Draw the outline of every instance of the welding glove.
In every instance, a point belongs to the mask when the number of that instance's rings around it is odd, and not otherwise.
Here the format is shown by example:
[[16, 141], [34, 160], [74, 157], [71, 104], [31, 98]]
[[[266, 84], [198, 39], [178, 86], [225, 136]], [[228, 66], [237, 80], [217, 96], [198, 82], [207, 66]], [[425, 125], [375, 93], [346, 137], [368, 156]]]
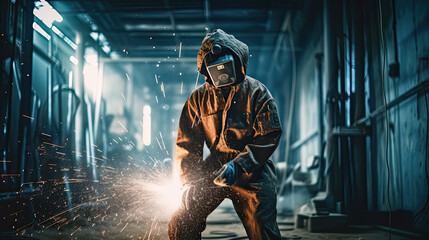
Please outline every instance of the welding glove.
[[226, 186], [230, 186], [237, 182], [239, 178], [243, 172], [243, 170], [238, 164], [233, 161], [230, 161], [222, 166], [222, 167], [215, 175], [214, 183], [219, 186], [226, 187]]

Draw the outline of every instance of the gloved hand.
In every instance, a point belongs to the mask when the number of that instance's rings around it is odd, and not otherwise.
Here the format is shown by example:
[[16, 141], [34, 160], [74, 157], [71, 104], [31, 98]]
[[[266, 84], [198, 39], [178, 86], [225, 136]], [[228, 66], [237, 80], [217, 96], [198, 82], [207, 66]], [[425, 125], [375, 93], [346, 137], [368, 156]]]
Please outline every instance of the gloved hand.
[[222, 166], [222, 167], [215, 175], [214, 183], [219, 186], [225, 187], [226, 186], [230, 186], [237, 182], [239, 178], [243, 172], [242, 168], [236, 163], [234, 161], [230, 161]]

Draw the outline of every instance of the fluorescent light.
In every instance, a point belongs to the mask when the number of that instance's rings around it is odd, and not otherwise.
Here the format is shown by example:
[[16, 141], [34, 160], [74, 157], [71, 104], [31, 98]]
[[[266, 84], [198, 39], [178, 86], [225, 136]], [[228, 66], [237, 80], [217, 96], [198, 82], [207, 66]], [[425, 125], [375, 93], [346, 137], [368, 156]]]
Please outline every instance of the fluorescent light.
[[51, 38], [51, 37], [47, 32], [43, 30], [41, 26], [34, 22], [33, 23], [33, 29], [35, 30], [48, 40], [52, 39]]
[[91, 32], [90, 35], [93, 40], [99, 43], [103, 51], [107, 54], [109, 54], [111, 51], [110, 43], [107, 40], [103, 33], [97, 32]]
[[50, 28], [51, 28], [54, 21], [58, 22], [62, 22], [63, 18], [49, 3], [44, 0], [40, 0], [40, 1], [35, 2], [35, 7], [33, 11], [34, 15], [41, 20], [44, 24]]
[[75, 50], [77, 50], [77, 45], [71, 40], [66, 36], [64, 36], [63, 40], [71, 47]]
[[65, 36], [56, 26], [52, 26], [51, 30], [55, 33], [61, 38], [63, 38]]
[[96, 32], [91, 32], [90, 35], [92, 39], [93, 37], [94, 41], [96, 41], [98, 40], [98, 35], [100, 35]]
[[78, 65], [79, 62], [77, 58], [73, 56], [70, 56], [70, 60], [74, 65]]
[[103, 47], [102, 45], [102, 50], [107, 54], [109, 54], [111, 51], [111, 47], [108, 45], [104, 45]]

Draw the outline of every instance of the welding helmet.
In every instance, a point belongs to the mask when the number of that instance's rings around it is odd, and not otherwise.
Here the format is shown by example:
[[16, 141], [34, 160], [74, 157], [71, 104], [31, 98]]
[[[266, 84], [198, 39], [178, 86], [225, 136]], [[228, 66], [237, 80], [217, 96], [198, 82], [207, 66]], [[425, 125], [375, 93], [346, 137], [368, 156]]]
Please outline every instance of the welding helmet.
[[206, 66], [207, 71], [211, 79], [214, 86], [219, 87], [227, 86], [236, 83], [236, 77], [234, 59], [232, 53], [227, 51], [227, 49], [218, 44], [213, 44], [211, 51], [204, 59]]

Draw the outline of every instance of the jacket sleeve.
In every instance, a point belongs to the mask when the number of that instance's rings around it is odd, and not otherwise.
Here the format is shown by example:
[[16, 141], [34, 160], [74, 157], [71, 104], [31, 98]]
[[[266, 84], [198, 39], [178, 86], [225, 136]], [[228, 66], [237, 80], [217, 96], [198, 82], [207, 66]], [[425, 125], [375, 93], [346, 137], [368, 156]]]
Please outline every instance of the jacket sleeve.
[[233, 160], [240, 165], [247, 174], [251, 173], [265, 163], [276, 149], [279, 143], [282, 131], [277, 109], [274, 99], [270, 98], [268, 100], [264, 101], [260, 109], [257, 109], [253, 128], [255, 131], [254, 137], [252, 142], [246, 145], [245, 149]]
[[204, 136], [198, 108], [195, 99], [195, 95], [192, 95], [186, 102], [184, 106], [180, 117], [176, 145], [176, 151], [175, 168], [177, 168], [181, 180], [183, 184], [187, 184], [200, 178], [201, 172], [201, 163], [203, 155]]

